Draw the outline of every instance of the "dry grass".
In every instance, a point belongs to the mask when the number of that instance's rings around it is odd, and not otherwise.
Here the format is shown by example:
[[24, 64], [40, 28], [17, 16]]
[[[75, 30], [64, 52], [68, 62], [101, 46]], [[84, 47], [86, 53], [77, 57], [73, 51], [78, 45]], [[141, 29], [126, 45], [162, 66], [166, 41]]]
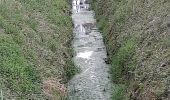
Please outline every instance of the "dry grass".
[[46, 79], [48, 80], [44, 80], [43, 83], [43, 92], [49, 97], [53, 100], [57, 100], [55, 99], [59, 100], [66, 96], [66, 89], [65, 85], [61, 83], [62, 79], [57, 79], [59, 80], [55, 79]]

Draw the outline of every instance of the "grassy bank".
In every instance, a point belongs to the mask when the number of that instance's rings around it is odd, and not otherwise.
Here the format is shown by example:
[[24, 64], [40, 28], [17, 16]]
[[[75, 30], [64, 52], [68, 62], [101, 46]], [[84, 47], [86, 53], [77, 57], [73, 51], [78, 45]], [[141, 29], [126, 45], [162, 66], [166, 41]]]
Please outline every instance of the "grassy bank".
[[170, 69], [170, 43], [169, 41], [170, 37], [169, 33], [170, 33], [170, 1], [166, 0], [104, 0], [91, 0], [92, 6], [96, 13], [96, 17], [98, 24], [99, 29], [102, 31], [107, 50], [109, 56], [108, 61], [110, 62], [113, 82], [115, 83], [115, 87], [113, 91], [113, 100], [168, 100], [170, 97], [170, 93], [169, 89], [170, 83], [170, 79], [169, 75]]
[[4, 99], [29, 100], [27, 99], [36, 100], [42, 100], [46, 99], [55, 100], [59, 100], [63, 98], [66, 93], [66, 87], [63, 85], [75, 74], [76, 70], [71, 60], [72, 54], [72, 50], [70, 42], [72, 38], [72, 24], [70, 16], [70, 9], [69, 2], [65, 0], [0, 0], [0, 90]]

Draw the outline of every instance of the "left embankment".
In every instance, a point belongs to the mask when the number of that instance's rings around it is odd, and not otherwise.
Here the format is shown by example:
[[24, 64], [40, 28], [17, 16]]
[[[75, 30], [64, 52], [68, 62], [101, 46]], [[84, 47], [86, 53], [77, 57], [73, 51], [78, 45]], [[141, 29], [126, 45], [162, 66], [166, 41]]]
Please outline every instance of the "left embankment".
[[45, 100], [49, 99], [54, 100], [59, 100], [63, 98], [66, 94], [65, 90], [66, 88], [64, 84], [72, 77], [76, 71], [73, 64], [71, 60], [72, 53], [72, 49], [70, 43], [72, 36], [72, 24], [70, 16], [70, 7], [69, 3], [65, 0], [0, 0], [0, 94], [1, 92], [0, 98], [7, 99], [26, 100], [30, 99], [33, 100]]

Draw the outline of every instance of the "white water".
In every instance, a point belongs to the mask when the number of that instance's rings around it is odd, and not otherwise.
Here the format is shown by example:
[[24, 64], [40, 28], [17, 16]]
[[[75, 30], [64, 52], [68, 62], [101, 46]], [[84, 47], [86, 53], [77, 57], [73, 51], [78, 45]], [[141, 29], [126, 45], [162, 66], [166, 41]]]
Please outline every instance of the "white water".
[[93, 11], [89, 11], [89, 4], [86, 4], [86, 0], [73, 0], [72, 3], [72, 8], [73, 15], [72, 13], [72, 18], [74, 25], [74, 31], [75, 35], [73, 43], [74, 50], [75, 52], [74, 61], [75, 65], [82, 71], [79, 74], [75, 75], [68, 85], [68, 99], [71, 100], [111, 100], [111, 80], [109, 79], [110, 75], [108, 72], [109, 71], [109, 67], [105, 62], [106, 57], [107, 59], [105, 47], [103, 41], [102, 35], [101, 34], [96, 27], [96, 21], [94, 17], [94, 13]]

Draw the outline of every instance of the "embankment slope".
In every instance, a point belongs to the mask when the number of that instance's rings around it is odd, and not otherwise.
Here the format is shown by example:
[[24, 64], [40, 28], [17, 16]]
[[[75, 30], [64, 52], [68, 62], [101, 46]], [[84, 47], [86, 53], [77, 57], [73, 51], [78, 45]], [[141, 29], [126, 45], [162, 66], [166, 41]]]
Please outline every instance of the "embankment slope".
[[168, 100], [170, 97], [170, 79], [169, 75], [170, 71], [170, 5], [170, 0], [90, 0], [96, 13], [97, 22], [100, 29], [104, 34], [103, 34], [109, 57], [108, 62], [112, 65], [111, 69], [113, 81], [116, 87], [113, 92], [113, 100], [122, 100], [126, 99], [135, 100]]
[[75, 71], [72, 64], [71, 59], [71, 54], [72, 50], [70, 47], [70, 42], [72, 38], [72, 24], [70, 16], [70, 7], [68, 1], [64, 0], [0, 0], [0, 88], [2, 95], [4, 99], [29, 100], [27, 99], [36, 100], [42, 100], [46, 99], [55, 100], [60, 100], [65, 94], [65, 88], [64, 84], [72, 75]]

